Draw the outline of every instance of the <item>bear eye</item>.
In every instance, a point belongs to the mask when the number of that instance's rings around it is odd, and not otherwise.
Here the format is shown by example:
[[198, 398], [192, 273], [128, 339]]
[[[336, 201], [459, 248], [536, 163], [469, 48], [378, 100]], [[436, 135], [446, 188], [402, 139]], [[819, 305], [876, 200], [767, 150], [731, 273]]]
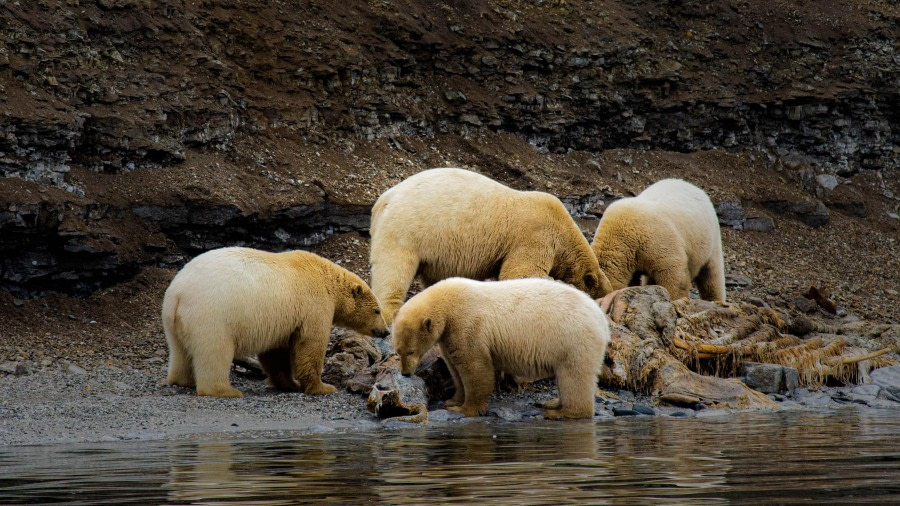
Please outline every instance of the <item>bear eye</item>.
[[375, 309], [374, 312], [374, 314], [379, 315], [381, 314], [381, 310], [379, 309]]

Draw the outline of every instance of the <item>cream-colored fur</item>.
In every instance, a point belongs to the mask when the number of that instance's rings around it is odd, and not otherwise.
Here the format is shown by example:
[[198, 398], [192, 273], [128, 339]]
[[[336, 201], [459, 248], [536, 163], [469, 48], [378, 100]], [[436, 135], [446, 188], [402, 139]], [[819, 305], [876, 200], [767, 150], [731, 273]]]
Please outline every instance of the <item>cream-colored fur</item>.
[[599, 268], [589, 244], [559, 200], [548, 193], [516, 191], [477, 173], [461, 169], [441, 168], [428, 170], [410, 177], [382, 194], [376, 202], [372, 210], [370, 259], [372, 272], [372, 288], [382, 305], [388, 324], [405, 299], [409, 288], [416, 275], [427, 286], [449, 277], [457, 276], [480, 280], [496, 277], [502, 280], [530, 277], [551, 277], [571, 284], [598, 298], [609, 291], [609, 283]]
[[204, 253], [193, 259], [175, 276], [164, 296], [162, 318], [169, 349], [168, 384], [197, 388], [197, 394], [224, 397], [240, 397], [241, 393], [230, 385], [229, 375], [232, 359], [257, 354], [272, 386], [284, 390], [318, 394], [332, 393], [336, 389], [320, 380], [332, 323], [366, 334], [384, 337], [387, 331], [377, 300], [363, 280], [345, 269], [312, 253], [300, 251], [273, 253], [247, 248], [223, 248]]
[[477, 281], [461, 278], [452, 278], [440, 282], [411, 298], [398, 312], [394, 324], [394, 344], [401, 361], [401, 372], [406, 375], [413, 374], [422, 355], [437, 343], [452, 375], [457, 393], [445, 406], [468, 416], [479, 416], [485, 413], [494, 387], [495, 369], [529, 382], [555, 375], [559, 390], [559, 398], [544, 405], [546, 418], [584, 418], [593, 416], [596, 385], [610, 337], [609, 326], [604, 312], [587, 294], [561, 282], [537, 278], [490, 282]]
[[637, 196], [614, 201], [603, 215], [592, 243], [592, 247], [603, 270], [607, 275], [613, 289], [623, 288], [642, 275], [649, 276], [651, 284], [658, 284], [666, 288], [673, 300], [688, 296], [692, 281], [696, 281], [701, 297], [708, 300], [725, 302], [724, 263], [719, 225], [715, 210], [709, 198], [703, 190], [682, 180], [666, 179], [653, 184]]

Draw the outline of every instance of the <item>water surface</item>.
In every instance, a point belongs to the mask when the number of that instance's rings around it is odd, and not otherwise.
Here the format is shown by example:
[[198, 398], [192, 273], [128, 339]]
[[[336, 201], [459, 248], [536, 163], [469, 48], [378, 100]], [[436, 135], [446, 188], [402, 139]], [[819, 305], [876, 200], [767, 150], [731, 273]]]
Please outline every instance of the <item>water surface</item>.
[[900, 412], [849, 410], [824, 413], [743, 413], [711, 418], [630, 418], [594, 422], [470, 423], [383, 432], [319, 435], [292, 435], [261, 439], [249, 434], [241, 439], [220, 439], [16, 447], [0, 448], [0, 503], [63, 502], [78, 504], [215, 503], [233, 501], [262, 504], [285, 504], [308, 501], [349, 503], [496, 502], [524, 504], [601, 503], [663, 503], [856, 502], [900, 502]]

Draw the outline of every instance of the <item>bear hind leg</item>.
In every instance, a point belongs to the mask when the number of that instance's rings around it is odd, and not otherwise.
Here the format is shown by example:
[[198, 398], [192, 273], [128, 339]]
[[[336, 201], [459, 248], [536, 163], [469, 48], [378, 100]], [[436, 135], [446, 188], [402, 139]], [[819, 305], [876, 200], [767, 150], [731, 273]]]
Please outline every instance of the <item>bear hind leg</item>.
[[166, 383], [170, 385], [193, 388], [196, 384], [192, 367], [191, 359], [186, 349], [175, 338], [168, 338], [169, 352], [169, 358], [168, 371]]
[[214, 341], [210, 340], [205, 342], [215, 342], [217, 346], [210, 346], [200, 352], [196, 349], [192, 354], [197, 390], [197, 394], [201, 396], [226, 397], [242, 397], [242, 393], [230, 385], [230, 375], [231, 365], [234, 358], [234, 345], [231, 338], [228, 336], [224, 339]]
[[268, 382], [273, 388], [284, 391], [295, 392], [301, 391], [301, 387], [297, 382], [292, 373], [291, 362], [291, 350], [287, 348], [276, 348], [278, 349], [269, 350], [258, 355], [259, 360], [267, 376]]
[[302, 392], [313, 395], [331, 394], [337, 391], [335, 386], [321, 382], [321, 376], [330, 333], [330, 323], [316, 326], [306, 325], [303, 330], [297, 330], [291, 340], [291, 358], [293, 375], [298, 381]]
[[724, 269], [723, 260], [721, 254], [709, 261], [701, 270], [696, 278], [696, 282], [701, 298], [711, 301], [725, 302], [726, 295]]
[[544, 416], [551, 419], [578, 418], [590, 418], [594, 416], [594, 394], [596, 390], [596, 376], [592, 374], [578, 374], [566, 371], [557, 374], [557, 379], [559, 394], [559, 406], [554, 406], [552, 401], [544, 404]]

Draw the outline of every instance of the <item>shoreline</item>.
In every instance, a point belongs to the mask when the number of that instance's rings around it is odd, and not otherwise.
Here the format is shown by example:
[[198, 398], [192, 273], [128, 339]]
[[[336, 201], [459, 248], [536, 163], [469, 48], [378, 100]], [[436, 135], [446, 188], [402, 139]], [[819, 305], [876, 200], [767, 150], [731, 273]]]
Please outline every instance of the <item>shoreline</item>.
[[[171, 441], [222, 436], [253, 437], [272, 433], [313, 434], [361, 432], [421, 427], [394, 419], [380, 419], [366, 410], [366, 397], [344, 391], [324, 396], [277, 392], [266, 385], [265, 381], [249, 379], [232, 374], [232, 381], [246, 396], [238, 399], [199, 398], [192, 389], [162, 385], [162, 366], [135, 368], [104, 365], [87, 370], [70, 364], [39, 369], [28, 374], [0, 376], [0, 447], [131, 441]], [[518, 393], [495, 392], [486, 417], [466, 419], [438, 407], [429, 412], [428, 426], [479, 422], [496, 423], [523, 423], [544, 419], [534, 403], [554, 398], [555, 386], [553, 380], [543, 380]], [[861, 409], [899, 408], [900, 404], [866, 395], [867, 385], [798, 389], [792, 398], [770, 393], [781, 409], [761, 412], [778, 412], [784, 410], [824, 411], [849, 407]], [[708, 408], [696, 411], [689, 408], [652, 405], [652, 399], [620, 391], [606, 393], [597, 399], [595, 422], [618, 417], [635, 408], [634, 403], [653, 410], [654, 416], [694, 418], [721, 417], [737, 413], [762, 411]]]

